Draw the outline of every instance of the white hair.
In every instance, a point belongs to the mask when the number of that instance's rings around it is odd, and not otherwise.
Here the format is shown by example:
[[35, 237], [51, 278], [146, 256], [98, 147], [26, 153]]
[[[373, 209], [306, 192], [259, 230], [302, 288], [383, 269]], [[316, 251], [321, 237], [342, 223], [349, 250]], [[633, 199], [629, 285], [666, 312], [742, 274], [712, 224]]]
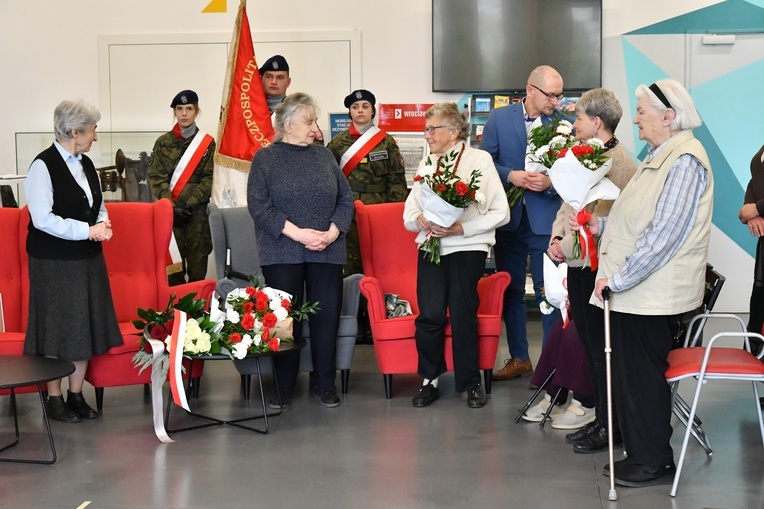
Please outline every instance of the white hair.
[[275, 110], [274, 128], [276, 132], [275, 136], [275, 140], [281, 140], [286, 132], [286, 126], [300, 120], [304, 109], [313, 110], [311, 111], [318, 115], [318, 108], [314, 99], [310, 95], [299, 92], [287, 96], [278, 106]]
[[69, 140], [73, 138], [73, 131], [84, 131], [97, 124], [101, 117], [101, 115], [98, 109], [82, 100], [63, 100], [56, 108], [54, 112], [54, 131], [56, 140], [61, 141]]
[[[655, 82], [655, 84], [663, 94], [676, 114], [670, 126], [672, 131], [677, 131], [696, 128], [703, 124], [694, 102], [688, 91], [677, 81], [673, 79], [663, 79]], [[661, 113], [669, 109], [647, 85], [642, 84], [637, 87], [635, 94], [637, 99], [646, 98], [651, 106], [657, 111]]]

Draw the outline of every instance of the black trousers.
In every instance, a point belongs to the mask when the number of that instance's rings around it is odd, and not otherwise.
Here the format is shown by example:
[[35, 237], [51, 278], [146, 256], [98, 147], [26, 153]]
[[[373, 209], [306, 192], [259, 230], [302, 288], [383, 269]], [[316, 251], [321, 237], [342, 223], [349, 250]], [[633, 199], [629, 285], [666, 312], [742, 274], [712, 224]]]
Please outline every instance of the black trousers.
[[[306, 297], [309, 302], [318, 302], [320, 309], [315, 315], [310, 315], [311, 349], [315, 388], [322, 389], [334, 387], [336, 374], [336, 346], [343, 293], [342, 264], [304, 263], [300, 264], [281, 264], [262, 266], [263, 275], [268, 286], [293, 294], [295, 306], [301, 305]], [[288, 393], [293, 389], [299, 370], [300, 352], [295, 352], [274, 357], [275, 374], [281, 391]], [[295, 322], [293, 333], [296, 340], [302, 338], [302, 322]]]
[[[607, 398], [605, 345], [604, 334], [604, 317], [602, 309], [589, 303], [590, 298], [594, 290], [596, 279], [596, 271], [591, 271], [589, 267], [581, 268], [569, 267], [567, 276], [569, 297], [573, 318], [585, 351], [590, 374], [597, 419], [605, 426], [607, 422]], [[618, 429], [616, 412], [614, 406], [614, 430]]]
[[[668, 355], [671, 348], [678, 321], [678, 316], [650, 316], [611, 312], [611, 329], [614, 393], [620, 428], [626, 450], [636, 463], [653, 467], [668, 465], [673, 460], [673, 452], [670, 443], [672, 433], [671, 418], [672, 413], [670, 387], [664, 375], [668, 367]], [[612, 299], [619, 298], [616, 293]]]
[[[751, 294], [750, 301], [748, 331], [761, 334], [764, 323], [764, 237], [759, 237], [757, 245], [754, 274], [754, 282]], [[758, 353], [762, 347], [761, 341], [756, 338], [751, 338], [751, 346], [754, 353]]]
[[415, 337], [418, 353], [418, 375], [428, 379], [434, 379], [446, 372], [445, 349], [445, 328], [449, 311], [452, 334], [452, 344], [456, 391], [462, 392], [472, 388], [480, 383], [478, 356], [478, 320], [477, 315], [479, 304], [477, 284], [485, 269], [486, 252], [480, 251], [458, 252], [441, 257], [440, 266], [427, 260], [428, 253], [419, 251], [417, 285], [417, 297], [420, 313], [415, 321], [416, 327]]

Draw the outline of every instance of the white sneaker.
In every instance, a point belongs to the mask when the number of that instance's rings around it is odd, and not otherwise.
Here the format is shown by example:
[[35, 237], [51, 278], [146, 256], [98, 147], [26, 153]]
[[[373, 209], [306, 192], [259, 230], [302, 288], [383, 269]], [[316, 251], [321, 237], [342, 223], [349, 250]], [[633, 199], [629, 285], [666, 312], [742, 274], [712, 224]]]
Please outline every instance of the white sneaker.
[[[543, 416], [547, 411], [551, 403], [551, 398], [549, 394], [546, 394], [543, 400], [538, 404], [531, 407], [526, 411], [522, 418], [527, 421], [532, 422], [539, 422], [543, 420]], [[550, 419], [554, 419], [563, 414], [564, 412], [561, 406], [555, 405], [550, 415]]]
[[595, 420], [595, 409], [591, 408], [583, 407], [579, 401], [573, 399], [571, 403], [566, 410], [561, 416], [555, 418], [551, 428], [558, 429], [571, 430], [578, 429]]

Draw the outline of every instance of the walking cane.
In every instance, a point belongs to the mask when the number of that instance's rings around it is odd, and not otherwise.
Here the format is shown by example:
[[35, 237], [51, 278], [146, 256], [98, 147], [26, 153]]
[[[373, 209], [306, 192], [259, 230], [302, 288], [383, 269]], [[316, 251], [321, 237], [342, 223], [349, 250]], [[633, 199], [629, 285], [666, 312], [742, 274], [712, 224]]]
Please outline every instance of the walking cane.
[[617, 495], [615, 487], [614, 445], [613, 434], [613, 412], [612, 389], [611, 356], [610, 314], [609, 303], [611, 290], [607, 286], [603, 288], [602, 294], [604, 305], [605, 353], [606, 361], [607, 414], [608, 439], [608, 448], [610, 471], [610, 488], [608, 497], [610, 501], [617, 501]]

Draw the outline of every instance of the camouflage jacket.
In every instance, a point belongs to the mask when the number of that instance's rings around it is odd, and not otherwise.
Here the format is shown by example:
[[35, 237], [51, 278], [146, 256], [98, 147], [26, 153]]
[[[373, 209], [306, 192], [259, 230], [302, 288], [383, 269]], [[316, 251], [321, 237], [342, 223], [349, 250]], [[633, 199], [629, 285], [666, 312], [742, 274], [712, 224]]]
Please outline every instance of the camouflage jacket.
[[[170, 185], [170, 181], [175, 168], [191, 142], [193, 138], [182, 140], [175, 136], [174, 132], [168, 132], [158, 138], [152, 151], [152, 158], [148, 170], [148, 178], [151, 191], [158, 199], [165, 198], [172, 200]], [[200, 161], [178, 198], [176, 206], [189, 205], [194, 208], [207, 205], [210, 200], [214, 165], [213, 156], [215, 149], [215, 141], [213, 141]]]
[[[404, 164], [395, 140], [389, 134], [363, 158], [347, 178], [355, 199], [359, 199], [367, 204], [404, 201], [407, 195], [407, 188]], [[355, 143], [356, 139], [350, 135], [348, 130], [333, 137], [326, 147], [331, 151], [338, 163], [346, 151]]]

